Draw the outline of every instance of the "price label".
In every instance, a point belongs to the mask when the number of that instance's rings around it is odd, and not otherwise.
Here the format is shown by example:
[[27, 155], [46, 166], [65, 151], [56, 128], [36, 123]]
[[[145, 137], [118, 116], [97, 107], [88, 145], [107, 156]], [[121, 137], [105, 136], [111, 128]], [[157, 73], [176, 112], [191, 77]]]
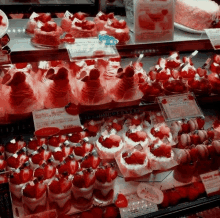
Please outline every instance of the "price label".
[[0, 184], [0, 217], [2, 218], [6, 217], [9, 218], [13, 218], [13, 213], [12, 206], [11, 197], [9, 189], [9, 183], [2, 183], [4, 184]]
[[50, 136], [54, 130], [54, 134], [56, 134], [60, 131], [57, 130], [60, 130], [61, 132], [65, 130], [65, 133], [68, 130], [81, 128], [81, 124], [80, 122], [79, 115], [71, 115], [67, 113], [65, 108], [57, 108], [53, 109], [49, 109], [31, 112], [33, 113], [34, 124], [35, 128], [35, 132], [39, 133], [40, 131], [40, 135], [45, 134], [50, 134]]
[[201, 110], [198, 106], [193, 93], [185, 93], [187, 94], [183, 94], [168, 96], [161, 96], [157, 98], [157, 101], [163, 113], [163, 115], [166, 121], [180, 120], [180, 119], [196, 117], [200, 116], [204, 116]]
[[99, 56], [105, 57], [118, 56], [118, 54], [117, 50], [115, 46], [106, 46], [103, 42], [102, 44], [98, 38], [76, 38], [75, 43], [73, 44], [67, 44], [65, 45], [69, 55], [70, 61], [73, 61], [79, 59], [94, 58], [101, 57]]
[[220, 171], [216, 170], [217, 171], [208, 172], [210, 173], [201, 174], [200, 176], [203, 183], [205, 187], [207, 195], [209, 196], [211, 195], [220, 194]]
[[205, 31], [208, 37], [209, 38], [212, 45], [215, 50], [219, 50], [220, 48], [220, 28], [216, 28], [212, 29], [205, 29]]

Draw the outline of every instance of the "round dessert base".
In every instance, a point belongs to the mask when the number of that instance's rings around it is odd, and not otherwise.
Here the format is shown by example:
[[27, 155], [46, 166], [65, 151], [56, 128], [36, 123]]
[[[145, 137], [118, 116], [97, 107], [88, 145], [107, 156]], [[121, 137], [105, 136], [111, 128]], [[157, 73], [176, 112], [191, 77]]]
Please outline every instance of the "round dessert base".
[[38, 48], [49, 49], [59, 49], [63, 48], [64, 44], [65, 43], [61, 43], [58, 45], [49, 45], [41, 44], [37, 43], [35, 39], [33, 38], [31, 39], [31, 43], [34, 47]]
[[29, 32], [26, 30], [25, 29], [25, 34], [30, 37], [33, 37], [34, 35], [34, 33]]

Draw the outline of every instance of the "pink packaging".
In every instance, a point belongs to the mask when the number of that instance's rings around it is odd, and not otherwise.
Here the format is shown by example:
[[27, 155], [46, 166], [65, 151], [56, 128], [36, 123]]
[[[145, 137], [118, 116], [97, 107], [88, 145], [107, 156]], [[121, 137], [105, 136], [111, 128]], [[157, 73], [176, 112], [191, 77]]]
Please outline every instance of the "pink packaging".
[[135, 41], [136, 43], [141, 42], [149, 42], [164, 41], [168, 41], [173, 40], [174, 32], [174, 1], [172, 0], [136, 0], [134, 6], [134, 23]]

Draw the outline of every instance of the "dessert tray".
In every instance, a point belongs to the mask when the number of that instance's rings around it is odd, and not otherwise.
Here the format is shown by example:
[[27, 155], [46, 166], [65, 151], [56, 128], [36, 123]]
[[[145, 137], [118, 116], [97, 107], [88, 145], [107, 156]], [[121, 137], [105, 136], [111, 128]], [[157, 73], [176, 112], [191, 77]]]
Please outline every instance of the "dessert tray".
[[175, 22], [174, 21], [174, 26], [179, 29], [186, 32], [197, 34], [202, 34], [206, 32], [204, 30], [202, 31], [197, 30], [193, 29], [190, 28]]
[[64, 47], [64, 43], [62, 43], [56, 46], [52, 45], [38, 44], [40, 43], [35, 42], [35, 40], [33, 37], [31, 40], [31, 44], [35, 47], [38, 48], [42, 48], [46, 49], [44, 48], [49, 49], [60, 49]]
[[[0, 37], [2, 37], [7, 32], [9, 25], [9, 21], [5, 13], [1, 10], [0, 11], [0, 17], [2, 17], [2, 20], [0, 22]], [[4, 25], [2, 25], [3, 22]]]

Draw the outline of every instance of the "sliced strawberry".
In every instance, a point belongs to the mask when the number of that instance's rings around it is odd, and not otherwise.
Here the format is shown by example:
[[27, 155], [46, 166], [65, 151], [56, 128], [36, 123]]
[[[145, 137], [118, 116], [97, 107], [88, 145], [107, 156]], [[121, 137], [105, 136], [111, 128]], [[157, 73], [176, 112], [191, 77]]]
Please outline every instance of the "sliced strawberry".
[[123, 126], [117, 123], [113, 122], [112, 124], [112, 128], [113, 128], [117, 131], [118, 131], [122, 130]]
[[16, 153], [18, 150], [18, 144], [17, 143], [13, 143], [9, 142], [10, 143], [6, 144], [6, 146], [5, 150], [10, 153]]
[[114, 19], [114, 13], [110, 13], [107, 15], [109, 19]]
[[33, 170], [29, 168], [25, 168], [21, 170], [20, 173], [20, 179], [22, 183], [26, 183], [32, 179], [33, 175]]
[[61, 192], [61, 188], [59, 182], [60, 181], [54, 180], [53, 180], [49, 186], [49, 190], [53, 193], [56, 194], [60, 194]]
[[76, 133], [72, 135], [69, 139], [71, 142], [75, 143], [79, 143], [81, 139], [81, 135], [78, 133]]
[[33, 150], [37, 150], [39, 146], [38, 141], [39, 140], [31, 140], [33, 141], [29, 141], [28, 146], [29, 149]]
[[18, 173], [14, 172], [14, 174], [13, 172], [10, 178], [10, 182], [17, 185], [20, 184], [22, 184], [22, 179], [21, 181], [20, 173]]
[[118, 174], [117, 171], [110, 167], [108, 168], [107, 168], [106, 172], [107, 178], [107, 182], [111, 182], [112, 181], [116, 178]]
[[134, 165], [138, 164], [138, 162], [135, 155], [133, 154], [129, 155], [131, 156], [125, 157], [124, 158], [124, 159], [127, 164]]
[[45, 173], [44, 169], [40, 167], [40, 168], [35, 169], [34, 173], [34, 177], [38, 178], [42, 178], [46, 179], [44, 177]]
[[96, 174], [96, 178], [99, 182], [104, 183], [108, 182], [107, 181], [107, 174], [106, 169], [103, 169], [99, 168], [98, 170], [97, 168]]
[[74, 148], [74, 151], [75, 155], [82, 157], [84, 157], [86, 152], [85, 153], [85, 148], [82, 146], [78, 146]]
[[37, 153], [39, 154], [34, 154], [36, 155], [32, 156], [32, 162], [35, 164], [40, 164], [43, 160], [44, 162], [44, 159], [42, 153]]
[[20, 166], [20, 162], [19, 162], [18, 158], [16, 158], [12, 156], [7, 159], [7, 164], [8, 166], [16, 169], [17, 168]]
[[79, 187], [77, 188], [81, 188], [85, 187], [85, 183], [84, 176], [82, 175], [75, 175], [72, 181], [74, 186]]
[[200, 77], [205, 77], [207, 74], [207, 70], [206, 69], [198, 68], [197, 69], [197, 73], [198, 73]]
[[136, 158], [138, 164], [144, 164], [146, 158], [146, 154], [144, 152], [136, 151], [133, 153]]
[[93, 173], [88, 172], [84, 172], [84, 176], [85, 188], [87, 188], [94, 184], [96, 179], [95, 173], [91, 172]]
[[35, 198], [35, 191], [36, 187], [32, 185], [28, 184], [27, 185], [24, 189], [23, 191], [23, 195], [30, 198]]
[[63, 161], [64, 157], [63, 151], [56, 151], [58, 152], [53, 152], [53, 156], [55, 160], [60, 161], [60, 162]]
[[51, 165], [46, 165], [44, 169], [44, 177], [45, 179], [49, 179], [53, 177], [54, 176], [56, 172], [56, 168]]
[[94, 145], [89, 143], [84, 143], [83, 146], [85, 153], [89, 153], [90, 152], [94, 149]]
[[101, 161], [99, 157], [92, 156], [91, 158], [92, 164], [92, 168], [95, 169], [98, 167]]
[[151, 154], [152, 152], [155, 156], [160, 157], [165, 157], [170, 158], [171, 156], [171, 151], [172, 149], [170, 145], [164, 144], [158, 145], [154, 144], [156, 145], [151, 145], [150, 148]]
[[140, 125], [142, 121], [137, 117], [135, 117], [131, 119], [131, 123], [132, 125], [136, 125], [136, 126]]
[[41, 198], [46, 191], [47, 190], [47, 186], [43, 183], [40, 183], [40, 182], [36, 184], [35, 192], [35, 196], [37, 199]]
[[49, 141], [49, 145], [53, 146], [54, 147], [58, 147], [60, 143], [60, 141], [59, 137], [54, 136], [50, 138]]
[[70, 190], [72, 186], [71, 181], [69, 181], [69, 180], [65, 178], [61, 178], [59, 182], [61, 193], [65, 193]]

